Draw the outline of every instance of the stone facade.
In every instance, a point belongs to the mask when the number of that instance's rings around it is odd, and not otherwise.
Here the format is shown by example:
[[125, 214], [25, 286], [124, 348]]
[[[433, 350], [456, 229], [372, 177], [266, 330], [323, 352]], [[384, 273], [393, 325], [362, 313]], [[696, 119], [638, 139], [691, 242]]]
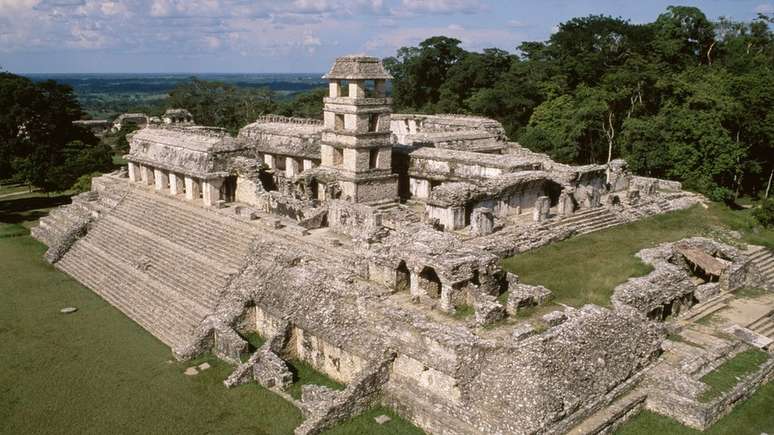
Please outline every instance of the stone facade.
[[[186, 113], [169, 113], [181, 122], [148, 126], [131, 135], [128, 170], [94, 179], [94, 191], [46, 217], [32, 234], [50, 246], [48, 259], [98, 293], [171, 347], [177, 358], [190, 358], [209, 350], [236, 367], [226, 386], [256, 381], [298, 405], [307, 419], [296, 433], [317, 433], [378, 403], [384, 403], [428, 432], [449, 434], [558, 433], [582, 421], [623, 395], [622, 386], [636, 383], [661, 352], [667, 311], [754, 282], [754, 272], [738, 251], [703, 240], [683, 241], [685, 249], [703, 249], [727, 263], [717, 279], [702, 284], [694, 280], [696, 264], [709, 265], [700, 255], [680, 260], [671, 245], [639, 254], [655, 271], [617, 287], [610, 309], [593, 306], [552, 308], [550, 289], [524, 284], [500, 267], [502, 258], [559, 240], [696, 204], [703, 199], [669, 182], [631, 177], [623, 163], [569, 167], [507, 141], [500, 123], [466, 115], [393, 115], [386, 83], [390, 78], [377, 58], [350, 55], [337, 60], [326, 77], [330, 81], [322, 121], [266, 115], [240, 130], [236, 138], [219, 129], [188, 125]], [[347, 386], [343, 392], [308, 386], [299, 402], [283, 392], [292, 379], [285, 360], [300, 359]], [[243, 363], [249, 347], [242, 335], [255, 332], [269, 340]], [[540, 305], [550, 308], [529, 321], [519, 320], [525, 309]]]

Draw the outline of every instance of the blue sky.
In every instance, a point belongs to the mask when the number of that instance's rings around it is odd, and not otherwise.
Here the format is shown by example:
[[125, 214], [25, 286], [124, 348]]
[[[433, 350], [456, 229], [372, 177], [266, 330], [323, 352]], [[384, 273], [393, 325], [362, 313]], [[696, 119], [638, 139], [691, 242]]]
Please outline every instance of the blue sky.
[[80, 0], [0, 0], [0, 68], [13, 72], [319, 72], [326, 70], [336, 56], [353, 53], [366, 53], [378, 56], [392, 55], [400, 46], [415, 45], [426, 37], [440, 34], [459, 38], [469, 51], [495, 46], [512, 52], [521, 41], [546, 39], [558, 23], [577, 16], [603, 14], [623, 17], [637, 23], [652, 21], [671, 4], [699, 6], [712, 20], [722, 15], [738, 20], [751, 20], [759, 12], [774, 14], [774, 0], [706, 0], [702, 1], [620, 0], [257, 0], [128, 0], [102, 1]]

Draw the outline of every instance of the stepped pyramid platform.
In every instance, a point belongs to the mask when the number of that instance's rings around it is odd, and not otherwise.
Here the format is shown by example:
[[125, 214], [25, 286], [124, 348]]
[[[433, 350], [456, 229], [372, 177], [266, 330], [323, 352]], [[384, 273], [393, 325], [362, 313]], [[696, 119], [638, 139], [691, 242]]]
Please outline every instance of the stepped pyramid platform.
[[73, 204], [55, 211], [32, 231], [35, 237], [49, 245], [80, 217], [93, 212], [86, 235], [78, 239], [54, 265], [94, 291], [174, 350], [191, 345], [197, 327], [215, 308], [222, 293], [247, 257], [251, 243], [259, 231], [258, 227], [182, 201], [165, 197], [136, 188], [128, 188], [118, 200], [112, 190], [91, 194], [92, 202], [77, 197]]

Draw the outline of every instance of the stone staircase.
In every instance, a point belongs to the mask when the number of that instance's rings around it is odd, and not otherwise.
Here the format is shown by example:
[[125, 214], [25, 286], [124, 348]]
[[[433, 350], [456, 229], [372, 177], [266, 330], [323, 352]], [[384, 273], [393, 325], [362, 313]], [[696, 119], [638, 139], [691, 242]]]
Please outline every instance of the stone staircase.
[[133, 188], [116, 206], [93, 223], [87, 234], [73, 245], [56, 266], [90, 288], [174, 350], [183, 348], [191, 344], [197, 327], [203, 319], [215, 309], [220, 295], [245, 260], [257, 229], [253, 226], [180, 201]]
[[774, 253], [765, 247], [759, 246], [750, 246], [746, 252], [752, 262], [761, 272], [769, 290], [774, 291]]
[[615, 214], [603, 207], [596, 208], [580, 211], [568, 217], [562, 218], [553, 224], [554, 228], [561, 230], [568, 229], [573, 229], [577, 235], [585, 234], [615, 226], [622, 223]]
[[770, 312], [747, 325], [746, 328], [774, 340], [774, 311], [770, 311]]
[[728, 301], [734, 298], [733, 294], [726, 293], [717, 296], [704, 302], [699, 303], [693, 306], [687, 311], [680, 316], [680, 320], [686, 322], [695, 322], [701, 319], [709, 316], [728, 307]]

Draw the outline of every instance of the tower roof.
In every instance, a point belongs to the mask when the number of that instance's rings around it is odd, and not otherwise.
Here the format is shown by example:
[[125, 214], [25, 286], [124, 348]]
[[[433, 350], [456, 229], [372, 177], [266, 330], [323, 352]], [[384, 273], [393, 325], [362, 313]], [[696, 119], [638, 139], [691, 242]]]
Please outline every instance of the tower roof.
[[336, 61], [327, 74], [323, 76], [324, 79], [337, 80], [388, 80], [394, 78], [385, 70], [380, 58], [358, 55], [350, 55], [337, 58]]

